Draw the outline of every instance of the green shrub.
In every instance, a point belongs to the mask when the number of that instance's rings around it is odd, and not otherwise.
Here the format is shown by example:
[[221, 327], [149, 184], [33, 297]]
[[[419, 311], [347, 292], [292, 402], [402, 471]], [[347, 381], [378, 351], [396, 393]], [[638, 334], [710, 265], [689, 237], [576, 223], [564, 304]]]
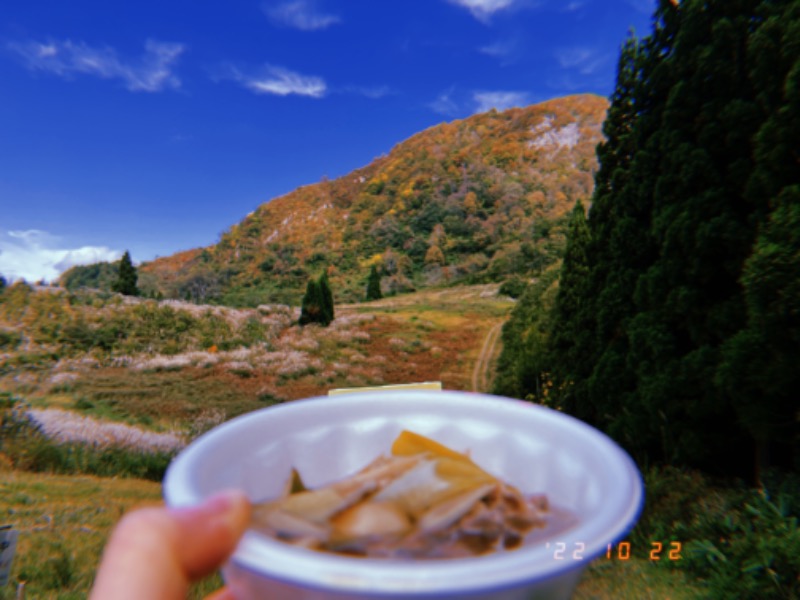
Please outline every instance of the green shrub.
[[503, 282], [499, 289], [499, 294], [515, 299], [520, 297], [526, 288], [527, 284], [524, 280], [518, 277], [513, 277]]
[[682, 543], [682, 561], [661, 561], [665, 565], [681, 569], [703, 582], [707, 597], [750, 600], [800, 598], [800, 532], [797, 526], [800, 480], [797, 475], [774, 472], [765, 477], [765, 491], [749, 489], [740, 484], [727, 482], [725, 486], [715, 485], [700, 472], [668, 467], [657, 467], [645, 471], [646, 505], [638, 523], [631, 535], [632, 547], [649, 548], [654, 539], [665, 544], [674, 541]]
[[780, 499], [775, 503], [769, 500], [764, 494], [753, 491], [745, 504], [723, 518], [709, 524], [711, 530], [706, 538], [693, 540], [684, 546], [688, 569], [706, 581], [711, 597], [720, 598], [762, 600], [800, 598], [800, 531], [797, 524], [797, 517], [789, 514], [787, 501]]
[[0, 330], [0, 349], [14, 350], [18, 347], [22, 340], [22, 335], [18, 332], [11, 330]]

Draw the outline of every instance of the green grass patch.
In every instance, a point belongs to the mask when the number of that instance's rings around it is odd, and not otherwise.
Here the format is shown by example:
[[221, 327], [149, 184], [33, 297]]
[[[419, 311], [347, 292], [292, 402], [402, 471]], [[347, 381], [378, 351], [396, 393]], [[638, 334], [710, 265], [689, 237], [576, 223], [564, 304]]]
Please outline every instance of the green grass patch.
[[137, 424], [149, 424], [156, 430], [160, 427], [171, 428], [178, 424], [184, 426], [189, 423], [204, 410], [215, 409], [223, 411], [228, 418], [263, 407], [256, 394], [244, 392], [212, 370], [206, 369], [185, 369], [180, 372], [153, 372], [118, 369], [98, 373], [90, 378], [85, 378], [75, 382], [75, 396], [82, 399], [85, 414]]
[[[63, 600], [86, 599], [103, 549], [113, 527], [124, 513], [137, 506], [161, 503], [161, 487], [158, 483], [134, 479], [108, 479], [89, 476], [75, 476], [38, 474], [5, 470], [0, 478], [0, 513], [3, 523], [12, 525], [19, 533], [17, 549], [11, 570], [9, 584], [0, 589], [0, 600], [14, 600], [18, 583], [25, 581], [26, 598], [43, 598]], [[189, 598], [202, 598], [221, 586], [221, 579], [215, 575], [192, 587]]]

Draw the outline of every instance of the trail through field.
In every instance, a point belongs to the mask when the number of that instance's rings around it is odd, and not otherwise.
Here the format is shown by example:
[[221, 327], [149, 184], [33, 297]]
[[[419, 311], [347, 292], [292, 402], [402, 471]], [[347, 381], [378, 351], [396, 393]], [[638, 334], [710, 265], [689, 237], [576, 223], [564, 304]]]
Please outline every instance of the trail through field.
[[486, 336], [480, 353], [474, 368], [472, 378], [472, 390], [476, 392], [484, 392], [489, 391], [490, 377], [490, 371], [492, 360], [495, 355], [503, 322], [499, 322], [490, 329]]

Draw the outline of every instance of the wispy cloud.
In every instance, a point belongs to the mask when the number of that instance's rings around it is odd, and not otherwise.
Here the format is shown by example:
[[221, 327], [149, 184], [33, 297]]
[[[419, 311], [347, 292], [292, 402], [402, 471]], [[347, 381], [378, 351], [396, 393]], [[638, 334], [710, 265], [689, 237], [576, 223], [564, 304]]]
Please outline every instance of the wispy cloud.
[[450, 117], [457, 117], [462, 111], [462, 110], [459, 104], [453, 97], [454, 93], [454, 89], [452, 88], [440, 94], [434, 101], [429, 103], [428, 107], [435, 112], [442, 115]]
[[378, 99], [395, 94], [388, 85], [373, 86], [368, 86], [348, 85], [341, 88], [341, 92], [363, 96], [370, 99]]
[[518, 4], [518, 0], [447, 0], [452, 4], [460, 6], [467, 9], [474, 17], [482, 22], [488, 22], [491, 17], [496, 13], [503, 10], [511, 8], [513, 5]]
[[122, 252], [103, 246], [84, 246], [77, 248], [64, 248], [59, 238], [41, 230], [27, 230], [0, 232], [0, 273], [8, 279], [24, 279], [28, 281], [36, 281], [40, 280], [53, 281], [59, 277], [61, 273], [74, 266], [117, 260], [122, 256]]
[[291, 0], [286, 2], [274, 3], [263, 2], [262, 10], [273, 23], [305, 31], [312, 31], [325, 29], [341, 22], [341, 18], [332, 14], [327, 14], [318, 9], [316, 0]]
[[284, 96], [296, 95], [314, 98], [321, 98], [325, 96], [328, 90], [326, 83], [321, 77], [304, 75], [279, 66], [266, 65], [256, 73], [248, 74], [235, 67], [228, 65], [221, 70], [215, 79], [227, 79], [236, 81], [245, 88], [257, 94]]
[[646, 14], [653, 14], [657, 6], [657, 0], [626, 0], [626, 3], [634, 9], [641, 13]]
[[609, 60], [609, 55], [599, 52], [595, 49], [587, 47], [573, 47], [571, 48], [564, 48], [556, 50], [555, 56], [560, 66], [564, 69], [573, 70], [582, 75], [592, 75], [605, 66]]
[[159, 92], [167, 88], [175, 89], [180, 87], [180, 81], [173, 71], [175, 65], [186, 48], [184, 44], [146, 40], [145, 45], [145, 52], [140, 58], [133, 60], [122, 60], [114, 49], [106, 46], [101, 48], [90, 46], [82, 42], [74, 42], [70, 40], [41, 42], [31, 40], [10, 42], [7, 47], [21, 58], [26, 67], [33, 71], [43, 71], [65, 78], [71, 78], [79, 74], [94, 76], [106, 79], [119, 79], [128, 91], [141, 92]]
[[476, 113], [485, 112], [494, 109], [501, 111], [509, 108], [525, 106], [531, 103], [528, 94], [520, 92], [508, 91], [483, 91], [473, 93], [473, 99]]
[[563, 10], [567, 12], [574, 12], [578, 11], [582, 8], [587, 4], [587, 0], [572, 0], [563, 6]]
[[517, 61], [521, 53], [522, 44], [518, 38], [508, 38], [499, 40], [492, 44], [480, 47], [478, 52], [490, 56], [499, 60], [501, 65], [505, 66], [513, 63]]

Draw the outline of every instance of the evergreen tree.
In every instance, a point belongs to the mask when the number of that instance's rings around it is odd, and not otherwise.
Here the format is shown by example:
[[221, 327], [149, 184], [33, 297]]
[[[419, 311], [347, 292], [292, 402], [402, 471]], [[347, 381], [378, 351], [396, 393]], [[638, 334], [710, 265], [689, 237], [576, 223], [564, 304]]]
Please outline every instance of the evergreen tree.
[[549, 392], [550, 387], [549, 358], [545, 351], [551, 328], [551, 313], [557, 289], [558, 265], [554, 265], [539, 276], [534, 283], [528, 284], [516, 304], [502, 330], [502, 350], [497, 364], [493, 392], [500, 395], [522, 398], [540, 403], [550, 403]]
[[112, 290], [125, 295], [134, 296], [138, 296], [140, 292], [137, 287], [137, 283], [138, 275], [135, 267], [133, 266], [129, 252], [125, 251], [120, 263], [116, 281], [112, 285]]
[[[796, 2], [757, 0], [660, 2], [651, 36], [623, 47], [615, 93], [605, 127], [608, 141], [597, 149], [600, 163], [589, 221], [588, 271], [566, 263], [562, 275], [564, 293], [556, 304], [550, 361], [565, 368], [560, 377], [573, 382], [561, 400], [567, 410], [602, 427], [641, 459], [693, 465], [721, 471], [751, 474], [753, 451], [739, 441], [749, 433], [763, 461], [770, 438], [797, 445], [796, 402], [798, 347], [797, 315], [798, 211], [796, 140], [800, 137], [800, 114], [798, 110], [800, 10]], [[582, 303], [569, 290], [581, 290]]]
[[766, 215], [759, 230], [753, 252], [746, 261], [741, 279], [746, 307], [746, 322], [740, 331], [726, 342], [716, 381], [731, 397], [740, 422], [756, 441], [756, 460], [758, 472], [772, 464], [800, 467], [800, 425], [796, 419], [797, 391], [800, 387], [800, 261], [800, 177], [795, 150], [800, 134], [800, 51], [796, 44], [800, 30], [800, 5], [786, 6], [776, 2], [763, 8], [764, 23], [755, 31], [748, 48], [748, 62], [758, 104], [768, 116], [755, 137], [755, 167], [748, 182], [746, 197], [759, 214]]
[[302, 300], [301, 313], [299, 320], [301, 326], [312, 323], [322, 323], [324, 319], [323, 315], [324, 311], [322, 294], [317, 280], [312, 279], [308, 281], [305, 294]]
[[[549, 338], [547, 351], [554, 380], [559, 383], [560, 392], [559, 405], [574, 398], [566, 388], [572, 386], [578, 370], [582, 373], [581, 380], [590, 372], [591, 363], [580, 353], [592, 340], [582, 338], [590, 337], [594, 324], [588, 319], [585, 305], [588, 300], [588, 283], [589, 247], [591, 239], [583, 204], [579, 199], [570, 216], [567, 232], [567, 243], [558, 286], [558, 290], [552, 312], [552, 332]], [[572, 412], [576, 412], [578, 407], [574, 405], [568, 407]], [[593, 421], [588, 414], [584, 414], [582, 418]]]
[[748, 68], [747, 47], [762, 21], [760, 13], [769, 3], [756, 0], [731, 2], [683, 2], [678, 10], [680, 23], [670, 44], [660, 48], [661, 71], [671, 84], [660, 115], [658, 134], [659, 168], [649, 175], [641, 192], [652, 195], [650, 232], [658, 250], [656, 260], [640, 274], [634, 295], [637, 313], [627, 328], [631, 343], [626, 363], [636, 376], [640, 407], [649, 417], [639, 421], [636, 436], [646, 441], [646, 452], [663, 460], [741, 474], [752, 474], [752, 451], [738, 441], [746, 437], [745, 429], [737, 419], [732, 398], [717, 377], [722, 349], [744, 324], [746, 308], [740, 280], [763, 213], [745, 195], [754, 167], [753, 140], [765, 116], [756, 100], [757, 91]]
[[322, 298], [323, 314], [322, 324], [326, 326], [334, 320], [334, 301], [328, 277], [327, 269], [325, 269], [319, 279], [319, 283], [320, 293]]
[[380, 278], [376, 266], [372, 264], [367, 284], [366, 297], [367, 301], [382, 299], [382, 294], [380, 286]]
[[[634, 311], [632, 296], [638, 271], [651, 260], [652, 252], [647, 233], [647, 208], [634, 200], [632, 190], [636, 188], [633, 162], [649, 159], [646, 153], [640, 153], [638, 112], [641, 108], [641, 81], [646, 70], [652, 70], [652, 40], [638, 40], [631, 38], [623, 46], [618, 64], [617, 83], [603, 128], [606, 141], [598, 146], [599, 167], [589, 217], [588, 236], [579, 225], [574, 232], [585, 239], [576, 247], [586, 249], [562, 268], [561, 276], [570, 292], [561, 297], [561, 303], [570, 302], [569, 306], [560, 307], [557, 299], [553, 328], [554, 338], [548, 348], [549, 363], [553, 365], [556, 389], [560, 396], [558, 404], [568, 412], [609, 432], [620, 423], [619, 418], [625, 397], [635, 391], [635, 378], [624, 367], [628, 344], [624, 326]], [[560, 335], [559, 330], [569, 330], [573, 335]]]
[[334, 318], [334, 309], [333, 298], [326, 271], [317, 279], [311, 279], [307, 284], [306, 291], [302, 301], [301, 311], [301, 315], [298, 322], [301, 326], [311, 323], [317, 323], [327, 327]]

